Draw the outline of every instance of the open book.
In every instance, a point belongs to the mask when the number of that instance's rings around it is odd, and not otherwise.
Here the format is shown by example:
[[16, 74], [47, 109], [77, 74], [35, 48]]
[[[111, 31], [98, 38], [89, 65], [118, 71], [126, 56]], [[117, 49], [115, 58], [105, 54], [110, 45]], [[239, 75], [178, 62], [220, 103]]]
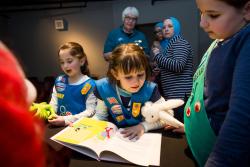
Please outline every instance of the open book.
[[63, 145], [81, 153], [87, 155], [100, 161], [101, 160], [114, 161], [118, 162], [133, 163], [138, 165], [147, 166], [152, 165], [156, 166], [160, 166], [161, 139], [161, 134], [155, 133], [144, 133], [139, 139], [135, 141], [131, 141], [126, 138], [123, 138], [119, 131], [115, 125], [109, 122], [105, 121], [101, 121], [90, 118], [82, 118], [73, 124], [73, 126], [69, 126], [64, 129], [52, 137], [51, 139]]

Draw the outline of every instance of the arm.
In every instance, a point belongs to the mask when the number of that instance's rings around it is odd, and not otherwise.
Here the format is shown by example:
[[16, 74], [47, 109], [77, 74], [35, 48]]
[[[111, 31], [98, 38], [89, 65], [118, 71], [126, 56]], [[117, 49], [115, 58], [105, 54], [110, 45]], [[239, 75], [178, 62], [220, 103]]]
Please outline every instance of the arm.
[[[190, 46], [186, 40], [180, 39], [173, 43], [172, 42], [171, 48], [162, 52], [161, 53], [158, 49], [158, 52], [153, 50], [153, 52], [155, 55], [154, 59], [155, 59], [158, 65], [162, 68], [166, 69], [166, 70], [179, 73], [183, 71], [187, 62], [188, 58], [190, 54], [191, 50]], [[167, 54], [171, 49], [173, 57], [168, 56]]]
[[95, 109], [96, 111], [95, 115], [93, 117], [94, 119], [103, 120], [107, 121], [108, 119], [108, 114], [109, 116], [107, 106], [105, 104], [103, 100], [97, 98], [97, 102], [96, 109]]
[[[145, 121], [141, 122], [140, 124], [126, 128], [124, 128], [121, 132], [122, 136], [126, 138], [126, 137], [130, 140], [136, 140], [140, 138], [144, 133], [150, 130], [158, 129], [164, 127], [165, 125], [165, 123], [161, 121], [158, 121], [153, 123], [149, 123]], [[156, 102], [156, 103], [160, 103], [166, 100], [162, 97], [157, 101]]]
[[94, 94], [92, 93], [90, 93], [87, 99], [86, 104], [86, 110], [85, 110], [78, 114], [65, 116], [57, 116], [53, 119], [52, 120], [48, 120], [48, 122], [56, 126], [65, 126], [69, 125], [74, 122], [83, 117], [90, 117], [94, 115], [96, 103], [96, 98]]
[[78, 114], [73, 115], [63, 116], [63, 118], [65, 122], [66, 125], [68, 125], [73, 122], [74, 122], [79, 119], [83, 117], [92, 117], [95, 113], [95, 109], [97, 101], [97, 99], [94, 94], [93, 92], [89, 94], [87, 99], [86, 102], [86, 110], [85, 110]]
[[108, 35], [108, 36], [105, 42], [104, 47], [103, 55], [105, 60], [108, 61], [108, 58], [111, 54], [113, 50], [116, 46], [116, 42], [114, 40], [115, 37], [114, 36], [112, 32], [112, 30]]
[[249, 166], [250, 147], [249, 143], [250, 139], [250, 125], [249, 127], [250, 119], [250, 111], [249, 107], [250, 101], [250, 76], [249, 78], [250, 70], [249, 66], [250, 64], [250, 55], [249, 57], [250, 39], [248, 35], [248, 42], [245, 41], [245, 45], [239, 49], [238, 57], [235, 65], [235, 69], [233, 75], [233, 80], [231, 93], [229, 107], [225, 120], [222, 126], [213, 149], [211, 153], [205, 166], [207, 167], [216, 166]]
[[57, 111], [58, 104], [57, 97], [57, 93], [54, 85], [53, 89], [51, 99], [49, 103], [51, 105], [55, 111], [56, 113]]

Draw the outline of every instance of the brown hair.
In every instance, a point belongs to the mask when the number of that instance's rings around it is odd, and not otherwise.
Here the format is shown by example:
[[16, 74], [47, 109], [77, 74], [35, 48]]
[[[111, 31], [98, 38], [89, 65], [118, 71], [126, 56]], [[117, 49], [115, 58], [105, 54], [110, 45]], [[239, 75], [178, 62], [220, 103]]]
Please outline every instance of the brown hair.
[[86, 75], [89, 75], [90, 74], [88, 66], [88, 62], [87, 57], [84, 51], [82, 46], [79, 44], [75, 42], [68, 42], [64, 44], [59, 47], [58, 54], [59, 56], [59, 53], [61, 50], [70, 49], [70, 55], [73, 56], [78, 57], [76, 58], [81, 59], [85, 58], [85, 62], [83, 66], [81, 66], [81, 72]]
[[148, 59], [145, 54], [145, 53], [141, 47], [133, 43], [130, 43], [126, 44], [122, 44], [115, 48], [112, 53], [109, 59], [109, 66], [107, 74], [108, 79], [109, 78], [110, 83], [118, 84], [116, 79], [115, 78], [112, 73], [112, 71], [119, 71], [125, 73], [123, 74], [128, 74], [134, 71], [138, 71], [145, 70], [146, 74], [146, 79], [149, 79], [151, 73], [149, 64]]
[[244, 7], [244, 5], [250, 0], [218, 0], [224, 2], [225, 2], [225, 3], [238, 9], [240, 9]]

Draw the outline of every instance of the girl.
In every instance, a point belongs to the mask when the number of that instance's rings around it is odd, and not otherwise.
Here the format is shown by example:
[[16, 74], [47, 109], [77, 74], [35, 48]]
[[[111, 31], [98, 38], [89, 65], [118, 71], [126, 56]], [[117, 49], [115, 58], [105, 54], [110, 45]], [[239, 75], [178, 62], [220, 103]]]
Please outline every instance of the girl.
[[69, 42], [64, 44], [60, 47], [58, 52], [60, 64], [61, 68], [65, 74], [60, 76], [56, 79], [54, 88], [53, 89], [52, 97], [50, 103], [54, 108], [57, 112], [58, 116], [54, 119], [48, 122], [54, 125], [61, 126], [69, 125], [72, 122], [76, 121], [80, 117], [84, 116], [85, 117], [89, 117], [93, 116], [94, 112], [93, 107], [95, 105], [96, 99], [92, 92], [93, 88], [95, 85], [94, 80], [93, 80], [87, 76], [89, 74], [87, 58], [85, 53], [81, 45], [77, 43], [73, 42]]
[[250, 110], [249, 106], [250, 102], [250, 75], [250, 58], [249, 54], [250, 46], [250, 27], [249, 23], [250, 17], [250, 0], [196, 0], [196, 2], [201, 14], [200, 26], [208, 33], [209, 37], [216, 40], [212, 44], [202, 59], [198, 69], [194, 76], [192, 93], [185, 107], [185, 130], [187, 139], [193, 154], [200, 166], [250, 166], [250, 128], [249, 124], [250, 120]]
[[162, 31], [163, 27], [163, 23], [162, 22], [158, 22], [154, 27], [154, 37], [153, 46], [151, 47], [156, 47], [161, 48], [160, 43], [163, 39], [163, 35]]
[[94, 92], [98, 100], [97, 101], [96, 113], [95, 118], [103, 120], [107, 120], [109, 118], [110, 121], [114, 123], [120, 128], [125, 128], [121, 132], [124, 137], [128, 137], [130, 140], [134, 139], [138, 139], [143, 133], [149, 130], [155, 129], [163, 127], [163, 123], [158, 122], [151, 124], [144, 122], [141, 113], [141, 108], [146, 101], [159, 102], [166, 101], [160, 95], [157, 88], [156, 84], [146, 81], [150, 76], [150, 69], [148, 61], [146, 56], [144, 52], [139, 46], [135, 44], [130, 43], [128, 44], [123, 44], [119, 46], [112, 52], [111, 57], [109, 61], [109, 66], [107, 74], [107, 78], [104, 78], [96, 82], [96, 88]]
[[[174, 98], [182, 99], [186, 101], [191, 92], [192, 86], [193, 64], [193, 52], [191, 46], [181, 35], [180, 23], [175, 17], [171, 17], [163, 20], [163, 35], [164, 39], [161, 41], [161, 45], [166, 47], [161, 50], [157, 48], [152, 49], [154, 56], [154, 58], [160, 69], [161, 87], [163, 92], [163, 96], [166, 100], [171, 99], [176, 99]], [[183, 110], [184, 106], [174, 109], [174, 116], [183, 123]]]
[[[156, 47], [160, 49], [162, 48], [160, 44], [160, 43], [163, 39], [163, 32], [162, 34], [163, 23], [161, 22], [157, 22], [159, 23], [155, 24], [154, 29], [154, 40], [151, 47], [152, 48]], [[152, 53], [153, 54], [151, 51], [149, 59], [150, 60], [150, 64], [152, 71], [152, 75], [150, 81], [152, 81], [158, 84], [158, 87], [160, 87], [160, 79], [159, 77], [160, 69], [159, 69], [157, 64], [155, 60], [153, 60], [154, 55], [153, 57]]]

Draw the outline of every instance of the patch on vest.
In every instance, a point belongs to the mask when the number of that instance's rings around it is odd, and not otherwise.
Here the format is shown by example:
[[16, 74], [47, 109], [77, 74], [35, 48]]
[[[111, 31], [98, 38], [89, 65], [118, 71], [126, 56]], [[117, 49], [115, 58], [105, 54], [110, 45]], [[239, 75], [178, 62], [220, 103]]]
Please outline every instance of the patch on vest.
[[201, 105], [199, 101], [195, 103], [195, 107], [193, 108], [195, 108], [195, 112], [199, 112], [201, 108]]
[[57, 93], [57, 98], [62, 99], [64, 98], [64, 94], [60, 93]]
[[133, 117], [137, 117], [139, 115], [141, 107], [141, 103], [133, 103], [132, 109], [132, 113]]
[[189, 117], [191, 113], [191, 110], [189, 106], [186, 110], [186, 114], [188, 118]]
[[86, 83], [82, 89], [81, 88], [81, 92], [83, 95], [87, 94], [87, 93], [90, 89], [91, 88], [91, 84], [87, 83], [87, 85]]
[[61, 105], [59, 108], [60, 115], [63, 116], [72, 115], [72, 113], [68, 111], [67, 110], [65, 106]]
[[111, 107], [111, 110], [113, 114], [121, 114], [122, 112], [122, 110], [121, 105], [115, 105]]
[[59, 76], [57, 80], [57, 81], [62, 82], [66, 83], [64, 82], [66, 81], [64, 76]]
[[112, 97], [108, 97], [110, 98], [107, 98], [107, 101], [111, 104], [118, 104], [118, 100], [117, 102], [116, 98]]
[[117, 122], [120, 122], [124, 120], [125, 119], [123, 115], [118, 116], [116, 118]]
[[56, 83], [55, 87], [58, 92], [61, 92], [65, 90], [66, 86], [66, 84], [62, 83], [58, 82], [60, 83]]

